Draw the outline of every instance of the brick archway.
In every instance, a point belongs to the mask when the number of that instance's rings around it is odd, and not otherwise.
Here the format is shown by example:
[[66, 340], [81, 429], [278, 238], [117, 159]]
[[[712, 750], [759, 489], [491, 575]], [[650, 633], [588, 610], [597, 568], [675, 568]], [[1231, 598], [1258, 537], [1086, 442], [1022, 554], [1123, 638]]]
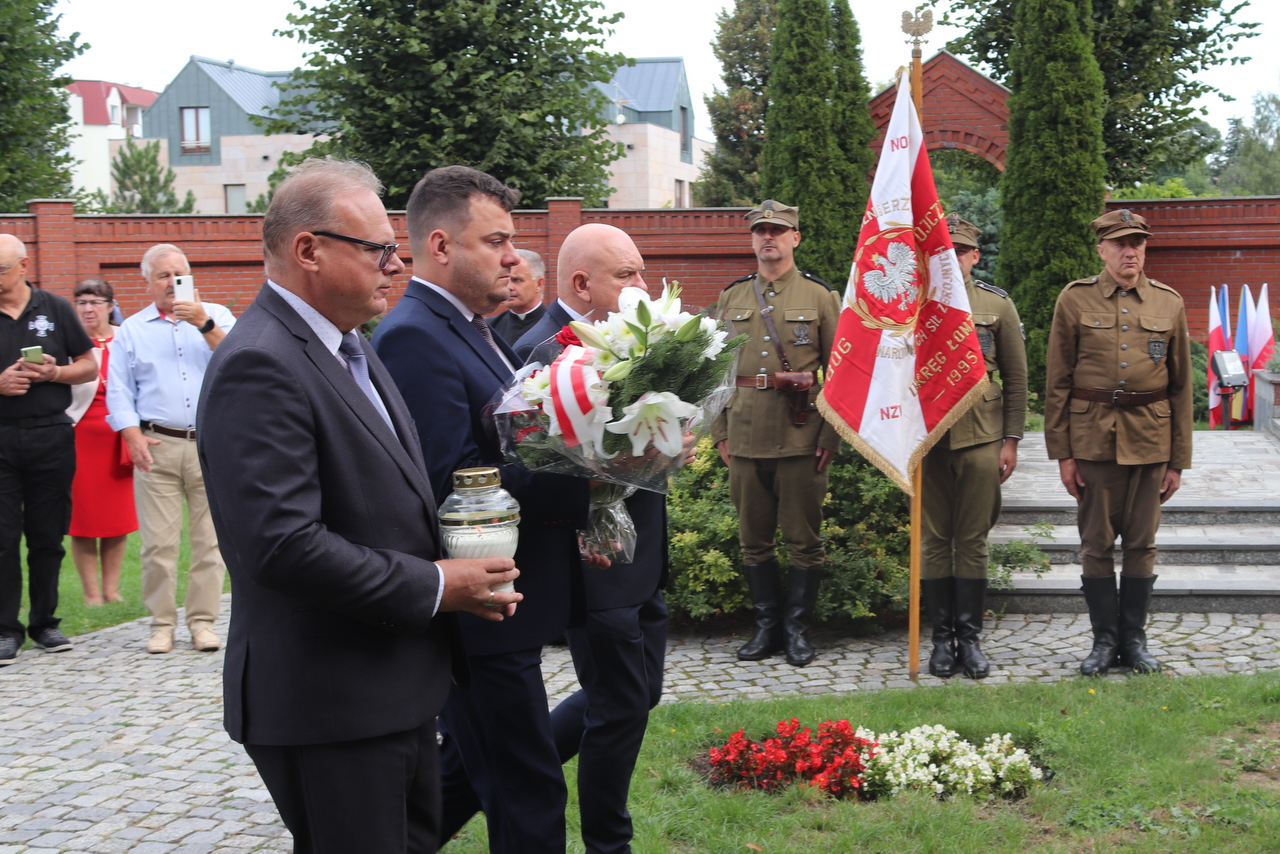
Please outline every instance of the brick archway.
[[[943, 49], [923, 63], [924, 116], [923, 125], [927, 150], [964, 150], [981, 157], [1000, 171], [1004, 171], [1008, 138], [1007, 88], [977, 71]], [[896, 87], [890, 86], [870, 100], [870, 110], [879, 134], [874, 146], [878, 158], [895, 99]]]

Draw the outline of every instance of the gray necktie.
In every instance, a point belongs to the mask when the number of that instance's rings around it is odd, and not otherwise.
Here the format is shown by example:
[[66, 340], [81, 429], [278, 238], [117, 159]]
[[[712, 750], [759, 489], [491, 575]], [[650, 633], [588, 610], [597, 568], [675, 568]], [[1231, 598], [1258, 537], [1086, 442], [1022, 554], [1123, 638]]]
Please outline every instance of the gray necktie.
[[360, 342], [360, 334], [353, 330], [344, 334], [339, 349], [347, 358], [348, 369], [356, 383], [395, 434], [395, 429], [380, 397], [372, 385], [368, 370], [367, 359]]
[[491, 330], [484, 317], [478, 314], [474, 314], [471, 320], [472, 325], [477, 329], [488, 344], [506, 361], [505, 357], [493, 338]]

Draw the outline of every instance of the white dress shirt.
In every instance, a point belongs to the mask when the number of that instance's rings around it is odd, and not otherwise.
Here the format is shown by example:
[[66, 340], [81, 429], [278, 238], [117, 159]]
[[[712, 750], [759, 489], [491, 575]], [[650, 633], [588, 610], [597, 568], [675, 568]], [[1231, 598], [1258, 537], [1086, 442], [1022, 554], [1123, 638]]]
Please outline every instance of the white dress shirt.
[[[453, 305], [465, 322], [474, 326], [472, 318], [477, 314], [472, 311], [453, 294], [439, 286], [415, 276], [411, 279], [437, 292]], [[495, 342], [494, 348], [512, 375], [516, 374], [516, 370], [501, 349]], [[496, 343], [498, 336], [490, 331]]]

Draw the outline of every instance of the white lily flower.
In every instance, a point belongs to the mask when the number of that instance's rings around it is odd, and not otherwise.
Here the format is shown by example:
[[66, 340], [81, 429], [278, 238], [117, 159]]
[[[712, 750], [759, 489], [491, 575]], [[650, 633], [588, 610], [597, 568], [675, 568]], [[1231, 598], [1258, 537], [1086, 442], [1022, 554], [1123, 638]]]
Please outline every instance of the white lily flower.
[[650, 443], [661, 453], [674, 458], [683, 448], [683, 431], [680, 419], [690, 417], [698, 412], [698, 406], [685, 402], [671, 392], [647, 392], [636, 401], [625, 408], [623, 417], [606, 425], [606, 429], [617, 434], [629, 434], [632, 445], [632, 453], [636, 456], [641, 456]]
[[702, 354], [704, 359], [713, 359], [723, 351], [728, 334], [725, 330], [719, 328], [715, 320], [709, 317], [705, 317], [700, 320], [702, 330], [708, 333], [710, 340]]
[[598, 349], [609, 349], [609, 344], [596, 327], [588, 322], [576, 321], [570, 321], [569, 325], [578, 336], [579, 340], [587, 347]]

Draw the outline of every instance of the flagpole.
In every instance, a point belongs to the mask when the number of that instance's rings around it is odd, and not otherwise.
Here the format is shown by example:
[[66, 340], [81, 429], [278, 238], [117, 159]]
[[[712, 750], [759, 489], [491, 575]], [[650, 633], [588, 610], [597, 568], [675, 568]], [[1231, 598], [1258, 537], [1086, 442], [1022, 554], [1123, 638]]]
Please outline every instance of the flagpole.
[[[922, 478], [923, 458], [912, 473], [912, 495], [910, 504], [909, 623], [908, 673], [911, 681], [915, 682], [919, 679], [921, 538], [922, 520]], [[904, 12], [902, 31], [912, 37], [911, 90], [913, 100], [922, 129], [924, 124], [922, 72], [922, 37], [932, 29], [932, 12], [917, 6], [914, 15]]]

